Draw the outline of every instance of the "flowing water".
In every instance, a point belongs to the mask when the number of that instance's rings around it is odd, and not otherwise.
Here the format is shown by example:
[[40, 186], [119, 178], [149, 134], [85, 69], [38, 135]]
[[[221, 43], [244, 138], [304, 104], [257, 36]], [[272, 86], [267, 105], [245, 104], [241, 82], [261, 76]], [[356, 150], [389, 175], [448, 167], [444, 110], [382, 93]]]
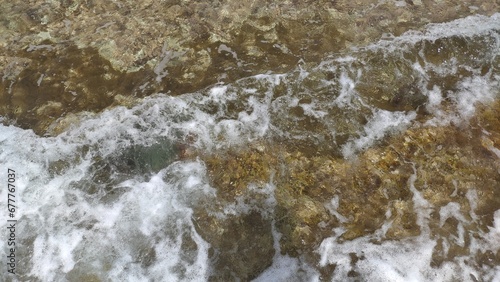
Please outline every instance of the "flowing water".
[[[97, 114], [81, 115], [79, 121], [56, 137], [39, 137], [33, 131], [0, 124], [0, 178], [6, 187], [9, 168], [15, 172], [17, 279], [7, 275], [5, 281], [214, 281], [252, 280], [267, 281], [500, 281], [500, 130], [497, 126], [500, 94], [500, 13], [490, 17], [474, 16], [447, 23], [429, 25], [422, 31], [410, 31], [398, 36], [386, 35], [376, 43], [329, 56], [316, 63], [301, 62], [288, 73], [265, 73], [173, 97], [159, 92], [128, 107], [114, 107]], [[7, 240], [1, 240], [2, 258], [8, 256]], [[8, 230], [7, 215], [2, 212], [1, 229]], [[8, 190], [1, 188], [0, 197], [6, 203]]]

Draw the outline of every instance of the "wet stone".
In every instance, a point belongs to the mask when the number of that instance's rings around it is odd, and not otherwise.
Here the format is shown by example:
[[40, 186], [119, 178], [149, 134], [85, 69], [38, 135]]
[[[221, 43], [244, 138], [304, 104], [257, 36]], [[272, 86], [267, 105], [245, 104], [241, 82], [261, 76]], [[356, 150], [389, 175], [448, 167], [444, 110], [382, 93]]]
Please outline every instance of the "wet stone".
[[209, 220], [202, 220], [196, 221], [197, 225], [197, 230], [201, 236], [211, 244], [210, 255], [210, 259], [212, 262], [213, 274], [208, 281], [218, 281], [249, 280], [256, 277], [260, 273], [272, 264], [272, 259], [274, 255], [273, 238], [271, 231], [271, 222], [256, 212], [251, 213], [235, 217], [231, 217], [224, 220], [213, 218]]
[[[350, 240], [371, 234], [380, 234], [380, 240], [399, 240], [420, 235], [423, 227], [418, 224], [414, 195], [410, 188], [412, 184], [430, 205], [431, 213], [429, 220], [430, 235], [442, 239], [457, 236], [461, 225], [469, 232], [486, 232], [492, 223], [492, 214], [500, 207], [499, 196], [500, 174], [495, 162], [497, 157], [489, 146], [500, 147], [500, 143], [489, 142], [486, 150], [479, 131], [473, 126], [469, 129], [447, 126], [436, 127], [416, 126], [403, 133], [386, 138], [384, 142], [363, 152], [354, 160], [344, 160], [329, 156], [310, 156], [297, 151], [289, 151], [290, 147], [275, 147], [271, 144], [262, 143], [267, 154], [259, 154], [244, 150], [229, 154], [205, 155], [213, 187], [225, 195], [224, 199], [229, 202], [238, 198], [251, 196], [248, 184], [270, 181], [271, 171], [276, 188], [274, 194], [277, 203], [274, 212], [277, 230], [282, 236], [280, 241], [281, 251], [292, 256], [305, 256], [314, 261], [314, 255], [310, 253], [325, 238], [331, 236], [331, 229], [339, 227], [346, 228], [339, 240]], [[452, 260], [456, 256], [471, 255], [470, 240], [466, 239], [464, 243], [454, 240], [449, 241], [449, 249], [445, 252], [437, 246], [434, 252], [435, 263]], [[492, 105], [484, 106], [472, 121], [488, 127], [488, 136], [496, 136], [498, 132], [498, 101]], [[452, 217], [440, 222], [440, 210], [450, 205], [454, 203], [465, 217], [466, 222]], [[260, 165], [259, 175], [249, 173], [239, 174], [238, 170], [247, 167], [249, 160]], [[231, 170], [222, 172], [212, 164], [232, 161]], [[332, 213], [333, 207], [329, 200], [338, 196], [338, 205]], [[223, 233], [225, 229], [212, 229], [212, 234]], [[472, 207], [469, 197], [477, 197], [477, 201]], [[231, 181], [224, 178], [239, 175]], [[415, 183], [409, 180], [416, 174]], [[480, 217], [472, 218], [469, 214], [475, 214]], [[385, 224], [386, 230], [380, 233]], [[237, 222], [237, 218], [230, 219]]]
[[[499, 10], [498, 1], [401, 1], [366, 0], [254, 2], [222, 1], [128, 1], [115, 2], [34, 0], [26, 3], [0, 2], [0, 65], [2, 80], [0, 86], [0, 115], [7, 117], [3, 122], [34, 130], [38, 135], [59, 134], [77, 122], [83, 111], [98, 112], [116, 105], [134, 106], [142, 97], [161, 92], [170, 95], [181, 95], [218, 83], [245, 87], [245, 77], [265, 73], [285, 73], [282, 83], [271, 89], [266, 85], [256, 85], [254, 99], [263, 101], [268, 90], [273, 94], [268, 104], [277, 134], [263, 140], [252, 140], [248, 146], [196, 153], [205, 164], [210, 184], [217, 192], [217, 202], [196, 207], [193, 219], [197, 233], [210, 244], [211, 281], [250, 280], [270, 266], [275, 252], [273, 231], [279, 232], [281, 253], [317, 262], [315, 251], [324, 238], [331, 237], [333, 228], [344, 228], [339, 241], [353, 240], [365, 236], [373, 236], [377, 241], [405, 239], [420, 235], [425, 228], [419, 225], [414, 190], [429, 204], [429, 237], [437, 241], [433, 256], [434, 267], [460, 256], [476, 254], [478, 262], [491, 268], [500, 265], [498, 254], [489, 252], [473, 253], [472, 236], [483, 236], [492, 226], [493, 214], [500, 206], [500, 165], [498, 151], [500, 147], [499, 101], [480, 106], [468, 125], [452, 123], [433, 126], [424, 124], [432, 117], [425, 111], [419, 112], [418, 122], [402, 132], [394, 132], [351, 159], [343, 159], [339, 148], [360, 136], [360, 131], [373, 115], [373, 108], [409, 112], [424, 108], [430, 103], [425, 91], [438, 87], [444, 95], [443, 112], [451, 110], [462, 79], [480, 74], [482, 78], [494, 80], [498, 77], [497, 31], [480, 38], [453, 37], [436, 40], [427, 40], [387, 53], [371, 49], [368, 45], [383, 34], [399, 35], [410, 29], [417, 30], [429, 22], [443, 22], [473, 14], [490, 15]], [[122, 194], [119, 183], [133, 175], [146, 176], [159, 171], [181, 157], [184, 145], [159, 140], [151, 145], [131, 145], [107, 157], [95, 157], [86, 177], [67, 185], [99, 203], [114, 203]], [[134, 247], [135, 262], [146, 268], [154, 264], [153, 238], [137, 237], [146, 243]], [[235, 118], [249, 109], [243, 100], [251, 94], [236, 90], [237, 99], [228, 103], [224, 118]], [[65, 276], [69, 280], [101, 281], [82, 260]], [[181, 245], [183, 261], [194, 262], [198, 249], [190, 234], [184, 234]], [[354, 62], [331, 62], [315, 68], [316, 63], [332, 54], [354, 54]], [[51, 161], [47, 167], [52, 175], [62, 174], [71, 165], [64, 161]], [[445, 218], [440, 214], [451, 202], [461, 216]], [[110, 271], [115, 254], [107, 254], [100, 273]], [[345, 92], [354, 93], [355, 100], [336, 101]], [[202, 109], [209, 113], [217, 113], [219, 105], [215, 103]], [[226, 211], [236, 204], [249, 208], [243, 212]], [[461, 242], [457, 238], [463, 226], [470, 235]], [[80, 222], [79, 228], [92, 229], [95, 222]], [[364, 258], [353, 253], [350, 257], [353, 265]], [[321, 274], [326, 279], [335, 266], [328, 266]], [[308, 113], [308, 106], [318, 106], [316, 114]], [[20, 262], [28, 270], [32, 262], [25, 259]], [[23, 241], [32, 251], [33, 238]], [[353, 270], [347, 276], [357, 279], [360, 274]], [[186, 269], [181, 265], [175, 270], [182, 276]], [[37, 278], [23, 274], [22, 279], [33, 280]], [[74, 205], [78, 199], [65, 195]]]
[[[80, 49], [75, 46], [67, 46], [47, 41], [42, 43], [49, 47], [30, 50], [30, 48], [19, 52], [18, 56], [22, 56], [25, 61], [29, 59], [29, 65], [16, 59], [11, 60], [10, 65], [18, 65], [23, 64], [24, 68], [20, 71], [14, 69], [6, 70], [6, 77], [12, 76], [12, 79], [4, 79], [1, 83], [0, 101], [2, 101], [2, 106], [0, 114], [14, 120], [18, 126], [25, 128], [31, 128], [39, 134], [44, 134], [52, 122], [69, 112], [94, 111], [99, 111], [112, 105], [114, 101], [113, 97], [119, 94], [140, 97], [145, 95], [140, 87], [144, 76], [147, 76], [148, 71], [141, 73], [124, 73], [114, 70], [109, 63], [100, 56], [94, 48], [88, 48]], [[13, 71], [19, 74], [12, 74]]]

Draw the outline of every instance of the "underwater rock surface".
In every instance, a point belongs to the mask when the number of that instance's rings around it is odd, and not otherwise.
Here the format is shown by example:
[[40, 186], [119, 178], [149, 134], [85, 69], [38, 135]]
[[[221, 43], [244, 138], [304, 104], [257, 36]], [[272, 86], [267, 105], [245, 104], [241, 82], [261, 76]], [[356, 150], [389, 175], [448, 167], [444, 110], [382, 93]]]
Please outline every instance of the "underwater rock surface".
[[[2, 2], [0, 56], [1, 81], [0, 98], [0, 164], [17, 171], [18, 274], [7, 281], [343, 281], [347, 280], [394, 281], [497, 281], [500, 277], [500, 16], [497, 1], [307, 1], [257, 2], [205, 1], [34, 1], [18, 5]], [[0, 197], [7, 199], [7, 192], [0, 189]]]
[[[388, 34], [399, 35], [410, 29], [418, 29], [431, 22], [443, 22], [475, 14], [490, 15], [499, 10], [497, 1], [379, 1], [371, 0], [349, 1], [282, 1], [278, 3], [258, 0], [246, 3], [227, 1], [129, 1], [113, 2], [91, 1], [32, 1], [28, 3], [1, 2], [0, 47], [0, 71], [2, 78], [0, 85], [0, 114], [21, 127], [34, 129], [39, 135], [60, 133], [48, 128], [56, 119], [69, 115], [69, 122], [74, 122], [73, 114], [83, 111], [97, 112], [114, 105], [129, 105], [134, 99], [160, 92], [176, 95], [196, 91], [218, 82], [229, 83], [241, 78], [270, 71], [277, 73], [290, 71], [301, 61], [317, 62], [327, 55], [342, 51], [354, 46], [362, 46]], [[414, 89], [409, 85], [413, 82], [409, 79], [401, 82], [400, 93]], [[382, 96], [383, 84], [372, 90]]]

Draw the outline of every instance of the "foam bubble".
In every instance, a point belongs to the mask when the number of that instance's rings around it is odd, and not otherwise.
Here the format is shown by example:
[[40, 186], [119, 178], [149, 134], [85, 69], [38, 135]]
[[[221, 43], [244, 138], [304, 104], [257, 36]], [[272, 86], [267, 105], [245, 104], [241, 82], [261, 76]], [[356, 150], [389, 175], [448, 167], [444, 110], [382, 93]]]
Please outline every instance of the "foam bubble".
[[[375, 244], [371, 243], [369, 238], [360, 238], [350, 241], [340, 243], [336, 242], [337, 238], [330, 238], [323, 241], [319, 249], [321, 256], [321, 265], [336, 264], [332, 280], [341, 280], [349, 276], [350, 273], [357, 276], [363, 280], [378, 281], [426, 281], [430, 275], [421, 271], [427, 269], [431, 261], [432, 251], [436, 242], [430, 240], [410, 240], [398, 242], [384, 242], [381, 244]], [[352, 253], [358, 258], [354, 263], [352, 259]]]
[[319, 276], [315, 270], [311, 267], [303, 262], [299, 259], [290, 257], [286, 255], [277, 255], [273, 260], [273, 264], [260, 275], [252, 281], [255, 282], [262, 282], [271, 281], [282, 282], [289, 281], [293, 282], [308, 281], [314, 282], [315, 281], [320, 281]]
[[[417, 215], [417, 222], [421, 229], [421, 235], [397, 241], [384, 239], [383, 225], [379, 231], [353, 240], [346, 241], [339, 238], [345, 230], [340, 229], [334, 230], [334, 236], [324, 239], [317, 251], [321, 257], [319, 262], [322, 267], [334, 264], [335, 268], [332, 274], [332, 280], [343, 280], [347, 277], [354, 277], [354, 280], [371, 281], [476, 281], [480, 279], [493, 280], [498, 278], [499, 267], [478, 267], [471, 262], [476, 254], [483, 253], [487, 251], [496, 252], [500, 249], [500, 210], [495, 212], [493, 226], [489, 228], [489, 232], [479, 232], [478, 236], [471, 236], [463, 225], [469, 222], [461, 213], [459, 204], [451, 202], [439, 209], [441, 227], [448, 218], [452, 217], [458, 220], [456, 236], [452, 235], [443, 239], [440, 243], [446, 255], [450, 248], [449, 240], [452, 240], [455, 245], [465, 247], [467, 239], [471, 241], [469, 248], [470, 254], [456, 256], [438, 266], [433, 265], [435, 249], [439, 241], [430, 234], [429, 219], [434, 208], [422, 196], [415, 185], [418, 174], [414, 173], [407, 182], [408, 188], [413, 194], [414, 210]], [[472, 211], [475, 204], [475, 198], [472, 192], [467, 197], [471, 202]]]
[[360, 137], [345, 144], [342, 148], [342, 152], [345, 158], [352, 157], [355, 153], [372, 145], [375, 141], [379, 140], [389, 132], [403, 129], [409, 125], [416, 116], [416, 112], [412, 111], [407, 113], [401, 112], [392, 112], [384, 110], [376, 110], [371, 120], [364, 127]]
[[498, 89], [500, 89], [499, 80], [481, 76], [473, 76], [473, 77], [462, 79], [457, 85], [459, 90], [448, 98], [452, 103], [451, 112], [450, 110], [446, 111], [440, 106], [443, 100], [441, 92], [437, 86], [428, 92], [429, 102], [426, 107], [429, 111], [433, 113], [434, 117], [426, 122], [426, 125], [444, 125], [452, 123], [459, 124], [471, 118], [474, 114], [478, 103], [486, 104], [492, 102], [498, 95]]
[[[351, 99], [352, 100], [356, 93], [354, 89], [356, 84], [353, 79], [352, 79], [344, 72], [342, 72], [339, 80], [339, 84], [341, 85], [340, 93], [336, 99], [335, 98], [335, 103], [340, 107], [345, 107], [348, 105], [352, 105]], [[360, 71], [358, 71], [358, 80], [360, 75]]]
[[410, 30], [397, 37], [393, 37], [374, 43], [365, 48], [372, 49], [382, 49], [389, 53], [392, 52], [397, 52], [401, 50], [401, 46], [408, 44], [413, 45], [418, 42], [423, 40], [434, 41], [441, 38], [446, 38], [455, 36], [466, 37], [472, 37], [481, 35], [491, 33], [500, 28], [500, 13], [496, 13], [491, 16], [476, 15], [453, 21], [444, 23], [434, 23], [426, 26], [425, 30], [421, 31]]

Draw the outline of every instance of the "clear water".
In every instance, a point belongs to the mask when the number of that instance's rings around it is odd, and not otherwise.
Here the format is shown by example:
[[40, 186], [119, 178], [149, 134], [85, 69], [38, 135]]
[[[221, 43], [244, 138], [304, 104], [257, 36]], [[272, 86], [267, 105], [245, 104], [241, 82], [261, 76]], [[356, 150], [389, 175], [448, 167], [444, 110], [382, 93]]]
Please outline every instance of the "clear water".
[[[350, 240], [342, 240], [343, 227], [336, 228], [309, 252], [317, 256], [316, 262], [281, 253], [280, 240], [282, 235], [275, 225], [276, 179], [269, 177], [264, 185], [253, 194], [265, 199], [255, 206], [242, 201], [221, 201], [217, 213], [212, 203], [219, 202], [220, 193], [211, 180], [203, 156], [265, 141], [303, 150], [324, 153], [340, 159], [350, 160], [388, 135], [397, 134], [416, 124], [435, 126], [463, 123], [474, 116], [477, 103], [494, 103], [500, 92], [500, 13], [489, 17], [471, 17], [448, 23], [430, 25], [424, 32], [410, 31], [398, 37], [387, 37], [372, 45], [329, 57], [317, 64], [303, 63], [290, 73], [257, 75], [239, 80], [229, 85], [215, 85], [199, 92], [173, 97], [159, 93], [130, 108], [118, 107], [87, 116], [57, 137], [39, 137], [30, 130], [0, 124], [0, 179], [7, 179], [7, 168], [16, 170], [17, 229], [17, 279], [24, 281], [208, 281], [215, 271], [210, 243], [199, 234], [196, 211], [204, 209], [221, 217], [246, 215], [256, 211], [269, 221], [275, 251], [270, 267], [252, 276], [258, 281], [500, 281], [500, 267], [474, 262], [477, 253], [498, 253], [500, 248], [500, 207], [494, 207], [493, 222], [487, 229], [470, 236], [463, 226], [469, 221], [452, 202], [438, 209], [441, 220], [453, 218], [458, 222], [456, 235], [450, 234], [449, 241], [468, 240], [469, 252], [436, 266], [432, 264], [434, 250], [439, 243], [429, 232], [432, 206], [419, 191], [416, 172], [401, 188], [410, 190], [420, 234], [398, 240], [382, 240], [385, 224], [376, 232]], [[334, 197], [329, 206], [332, 216], [345, 221], [350, 220], [337, 212]], [[1, 229], [7, 230], [7, 215], [2, 211]], [[7, 241], [1, 240], [2, 258], [7, 256]], [[7, 190], [1, 188], [0, 199], [6, 204]], [[469, 195], [470, 206], [474, 207], [476, 198]], [[4, 281], [16, 281], [10, 275]], [[383, 93], [397, 93], [388, 97]]]

